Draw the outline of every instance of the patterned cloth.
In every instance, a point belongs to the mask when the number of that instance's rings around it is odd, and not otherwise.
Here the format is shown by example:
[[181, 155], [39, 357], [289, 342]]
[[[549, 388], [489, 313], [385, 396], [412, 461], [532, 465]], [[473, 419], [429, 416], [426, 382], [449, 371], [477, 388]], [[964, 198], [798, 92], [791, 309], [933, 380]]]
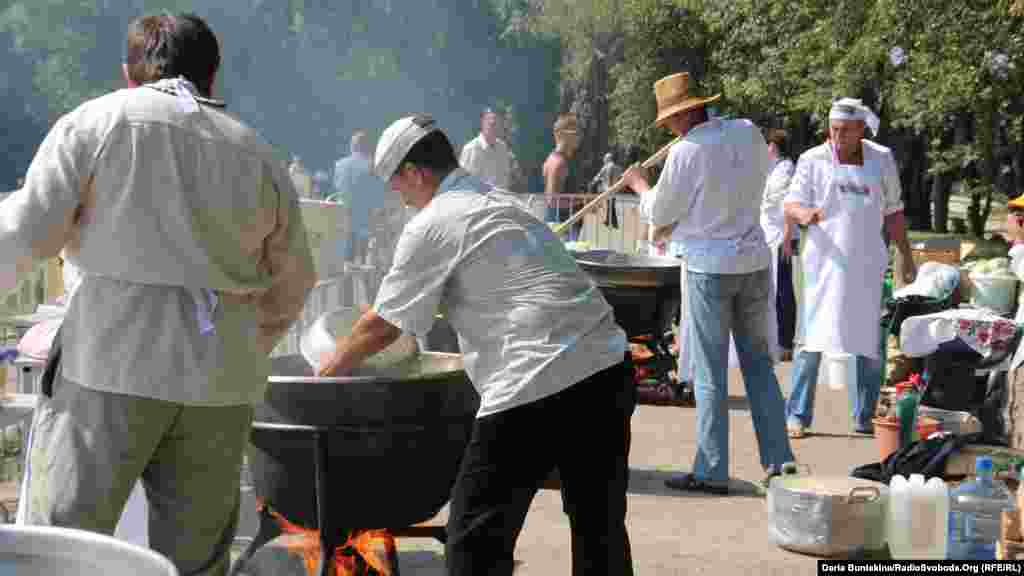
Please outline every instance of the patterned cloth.
[[995, 353], [1005, 351], [1012, 341], [1018, 328], [1015, 322], [984, 310], [974, 309], [953, 309], [937, 313], [907, 318], [903, 323], [900, 332], [901, 348], [907, 355], [916, 357], [930, 355], [942, 344], [958, 338], [984, 357], [988, 357]]

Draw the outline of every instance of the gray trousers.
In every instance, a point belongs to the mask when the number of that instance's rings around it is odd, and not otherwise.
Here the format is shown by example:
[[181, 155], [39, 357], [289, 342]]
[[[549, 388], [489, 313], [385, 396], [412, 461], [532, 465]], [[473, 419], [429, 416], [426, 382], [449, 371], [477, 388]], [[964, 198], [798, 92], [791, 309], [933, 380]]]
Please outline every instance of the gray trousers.
[[87, 389], [58, 376], [51, 398], [41, 397], [33, 423], [28, 494], [28, 524], [70, 527], [112, 535], [135, 481], [141, 477], [148, 503], [150, 548], [168, 557], [183, 575], [225, 575], [230, 562], [230, 549], [237, 527], [240, 468], [252, 421], [252, 406], [198, 407]]

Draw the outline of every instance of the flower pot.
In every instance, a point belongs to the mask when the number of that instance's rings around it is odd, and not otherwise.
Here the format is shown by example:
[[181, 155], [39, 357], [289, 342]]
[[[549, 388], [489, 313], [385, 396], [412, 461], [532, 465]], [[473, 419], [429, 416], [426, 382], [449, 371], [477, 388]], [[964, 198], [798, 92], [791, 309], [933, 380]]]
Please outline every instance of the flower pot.
[[[879, 451], [879, 462], [883, 461], [891, 454], [900, 448], [900, 426], [898, 421], [882, 418], [873, 418], [874, 434]], [[926, 439], [932, 434], [939, 430], [939, 421], [934, 418], [919, 415], [916, 425], [916, 439]]]

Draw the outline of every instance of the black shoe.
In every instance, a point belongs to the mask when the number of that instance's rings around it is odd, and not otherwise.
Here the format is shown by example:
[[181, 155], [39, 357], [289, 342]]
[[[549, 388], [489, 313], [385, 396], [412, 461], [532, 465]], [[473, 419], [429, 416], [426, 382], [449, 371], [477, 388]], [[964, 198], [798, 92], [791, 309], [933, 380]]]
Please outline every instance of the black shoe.
[[723, 496], [729, 494], [729, 487], [727, 482], [725, 483], [716, 482], [700, 479], [691, 473], [687, 473], [668, 479], [664, 482], [667, 487], [677, 490], [684, 491], [702, 492], [707, 494]]

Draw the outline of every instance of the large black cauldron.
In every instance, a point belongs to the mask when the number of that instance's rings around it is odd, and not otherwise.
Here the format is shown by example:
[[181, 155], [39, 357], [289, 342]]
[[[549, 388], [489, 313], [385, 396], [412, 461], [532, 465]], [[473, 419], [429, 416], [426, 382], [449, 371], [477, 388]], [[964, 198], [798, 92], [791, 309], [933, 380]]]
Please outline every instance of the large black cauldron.
[[671, 329], [671, 323], [679, 312], [680, 292], [681, 262], [677, 259], [614, 252], [602, 250], [574, 253], [578, 265], [592, 277], [615, 312], [616, 320], [630, 338], [650, 335], [659, 340]]
[[[448, 500], [468, 440], [480, 399], [462, 368], [461, 356], [425, 351], [411, 361], [390, 369], [365, 368], [348, 377], [318, 378], [300, 355], [274, 358], [265, 401], [256, 407], [248, 459], [257, 496], [291, 522], [320, 532], [322, 551], [321, 574], [328, 574], [330, 552], [342, 544], [349, 529], [386, 528], [405, 535], [413, 533], [443, 538], [443, 533], [409, 531], [409, 527], [434, 517]], [[242, 557], [243, 563], [257, 548], [277, 535], [266, 514], [261, 517], [260, 533]]]
[[[616, 321], [631, 339], [649, 346], [654, 354], [652, 359], [643, 363], [655, 380], [672, 388], [676, 387], [668, 375], [676, 366], [676, 358], [669, 352], [672, 339], [671, 327], [680, 310], [681, 261], [675, 259], [602, 250], [574, 252], [578, 265], [591, 276], [614, 311]], [[681, 386], [672, 393], [676, 400], [688, 402], [693, 394], [687, 386]]]

